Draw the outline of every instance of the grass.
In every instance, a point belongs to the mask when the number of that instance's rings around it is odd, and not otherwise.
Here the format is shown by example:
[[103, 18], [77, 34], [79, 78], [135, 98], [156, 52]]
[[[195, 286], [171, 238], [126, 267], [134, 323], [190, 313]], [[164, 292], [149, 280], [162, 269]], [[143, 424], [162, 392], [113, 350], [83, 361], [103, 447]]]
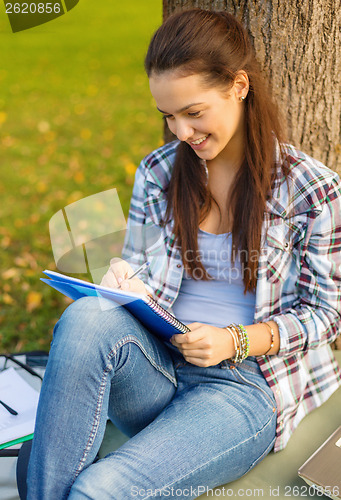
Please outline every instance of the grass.
[[0, 351], [11, 351], [49, 348], [54, 324], [70, 301], [38, 280], [44, 268], [55, 269], [49, 234], [49, 221], [53, 214], [70, 203], [111, 188], [117, 188], [125, 215], [127, 215], [135, 171], [139, 161], [162, 142], [162, 124], [149, 92], [148, 82], [143, 69], [143, 59], [151, 34], [161, 22], [162, 1], [158, 0], [119, 2], [94, 2], [90, 0], [81, 0], [77, 6], [67, 14], [47, 24], [14, 34], [10, 30], [3, 2], [0, 6], [0, 40], [1, 46], [0, 77], [0, 151], [1, 155], [0, 208]]

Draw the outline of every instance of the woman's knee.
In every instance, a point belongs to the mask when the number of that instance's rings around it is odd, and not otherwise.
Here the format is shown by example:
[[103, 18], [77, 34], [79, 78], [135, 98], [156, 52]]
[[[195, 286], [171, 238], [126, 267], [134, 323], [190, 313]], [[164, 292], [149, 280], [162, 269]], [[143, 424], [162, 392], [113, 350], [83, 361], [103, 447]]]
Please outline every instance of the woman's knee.
[[56, 344], [68, 345], [81, 350], [88, 349], [90, 350], [100, 346], [102, 342], [107, 343], [110, 339], [110, 344], [118, 342], [122, 336], [126, 335], [132, 324], [132, 319], [127, 311], [122, 307], [106, 299], [95, 297], [84, 297], [72, 303], [64, 312], [55, 327], [53, 337], [52, 347]]
[[119, 499], [124, 497], [124, 493], [120, 487], [120, 483], [123, 479], [114, 470], [106, 466], [106, 461], [101, 460], [82, 471], [75, 481], [71, 489], [68, 499], [73, 500], [93, 499], [110, 500]]
[[64, 312], [61, 318], [66, 317], [67, 319], [71, 319], [76, 316], [77, 320], [84, 318], [88, 321], [89, 319], [103, 316], [103, 314], [109, 311], [119, 310], [123, 309], [115, 303], [109, 300], [100, 297], [92, 296], [87, 296], [79, 299], [70, 304]]

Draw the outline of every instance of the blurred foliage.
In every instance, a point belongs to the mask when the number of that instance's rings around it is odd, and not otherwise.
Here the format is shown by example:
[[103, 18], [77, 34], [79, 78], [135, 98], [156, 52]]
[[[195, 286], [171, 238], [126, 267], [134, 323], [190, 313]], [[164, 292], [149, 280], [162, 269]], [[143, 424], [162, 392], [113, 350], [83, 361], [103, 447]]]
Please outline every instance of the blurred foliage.
[[69, 302], [66, 298], [38, 280], [45, 268], [56, 270], [49, 235], [49, 221], [53, 214], [68, 204], [107, 189], [116, 188], [125, 214], [127, 215], [136, 166], [143, 157], [162, 143], [162, 123], [151, 97], [143, 67], [143, 59], [150, 37], [161, 21], [162, 3], [158, 0], [119, 2], [94, 2], [90, 0], [81, 0], [79, 4], [66, 15], [39, 27], [13, 34], [5, 13], [4, 4], [0, 4], [0, 31], [1, 49], [0, 72], [0, 148], [1, 162], [0, 193], [0, 351], [11, 351], [49, 348], [54, 324]]

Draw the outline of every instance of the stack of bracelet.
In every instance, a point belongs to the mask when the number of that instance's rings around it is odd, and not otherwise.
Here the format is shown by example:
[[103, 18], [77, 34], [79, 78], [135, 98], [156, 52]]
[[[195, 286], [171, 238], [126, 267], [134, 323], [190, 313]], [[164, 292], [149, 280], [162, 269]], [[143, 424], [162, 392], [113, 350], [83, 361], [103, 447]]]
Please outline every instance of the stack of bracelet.
[[233, 324], [226, 326], [225, 329], [227, 329], [231, 335], [233, 340], [236, 354], [231, 360], [235, 363], [240, 363], [249, 356], [249, 338], [246, 330], [244, 326], [240, 324], [237, 325], [233, 323]]

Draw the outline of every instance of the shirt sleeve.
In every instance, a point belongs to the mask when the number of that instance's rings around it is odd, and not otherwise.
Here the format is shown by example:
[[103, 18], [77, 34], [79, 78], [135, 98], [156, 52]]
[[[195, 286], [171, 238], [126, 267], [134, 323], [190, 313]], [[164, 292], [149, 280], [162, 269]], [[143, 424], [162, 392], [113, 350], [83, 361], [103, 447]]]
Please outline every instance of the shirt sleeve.
[[322, 206], [322, 210], [308, 227], [306, 238], [301, 270], [298, 281], [298, 300], [296, 305], [283, 313], [272, 318], [278, 325], [280, 333], [280, 348], [278, 356], [287, 357], [297, 352], [320, 347], [335, 340], [341, 329], [341, 189], [338, 180], [334, 179]]
[[[145, 227], [146, 215], [144, 211], [145, 189], [146, 167], [144, 159], [140, 164], [136, 172], [133, 190], [130, 205], [127, 223], [126, 233], [122, 253], [122, 258], [128, 261], [131, 266], [135, 270], [146, 262], [146, 246]], [[144, 283], [149, 293], [153, 296], [153, 290], [148, 284], [148, 269], [138, 276]]]

